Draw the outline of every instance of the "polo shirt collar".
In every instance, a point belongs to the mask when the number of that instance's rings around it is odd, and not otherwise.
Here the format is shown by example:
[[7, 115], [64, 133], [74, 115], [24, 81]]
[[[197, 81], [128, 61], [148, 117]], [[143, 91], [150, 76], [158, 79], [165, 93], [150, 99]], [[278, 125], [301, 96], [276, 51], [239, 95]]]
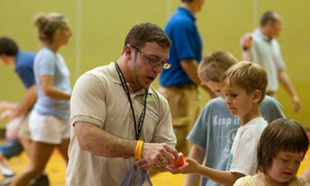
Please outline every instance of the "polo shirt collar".
[[23, 54], [19, 51], [18, 51], [15, 57], [15, 63], [16, 65], [19, 61], [22, 55]]
[[181, 7], [178, 7], [179, 11], [185, 14], [189, 17], [194, 21], [196, 21], [196, 19], [194, 15], [187, 9], [183, 7], [179, 6]]
[[[117, 71], [115, 67], [115, 62], [111, 62], [109, 66], [110, 71], [110, 75], [112, 80], [115, 84], [120, 84], [118, 85], [122, 86], [122, 84], [119, 78]], [[150, 85], [148, 92], [148, 94], [154, 94], [154, 92], [153, 87], [152, 89]], [[143, 89], [144, 90], [140, 90], [134, 93], [137, 95], [140, 94], [144, 94], [145, 90]]]
[[260, 37], [264, 40], [268, 42], [270, 42], [274, 39], [272, 37], [270, 40], [270, 38], [263, 34], [259, 28], [258, 27], [255, 31], [259, 36]]

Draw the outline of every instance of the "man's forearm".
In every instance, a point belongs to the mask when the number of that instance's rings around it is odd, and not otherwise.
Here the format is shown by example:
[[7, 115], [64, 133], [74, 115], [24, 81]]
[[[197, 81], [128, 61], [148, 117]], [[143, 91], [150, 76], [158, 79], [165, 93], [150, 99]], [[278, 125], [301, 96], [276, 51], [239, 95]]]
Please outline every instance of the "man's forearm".
[[134, 157], [136, 144], [136, 141], [134, 140], [123, 139], [109, 133], [92, 124], [84, 122], [75, 122], [75, 130], [79, 143], [80, 147], [85, 150], [97, 155], [107, 157]]
[[282, 71], [279, 72], [279, 80], [281, 84], [282, 84], [284, 88], [288, 93], [290, 96], [291, 97], [295, 96], [296, 95], [297, 97], [297, 93], [289, 77], [286, 72], [282, 70]]

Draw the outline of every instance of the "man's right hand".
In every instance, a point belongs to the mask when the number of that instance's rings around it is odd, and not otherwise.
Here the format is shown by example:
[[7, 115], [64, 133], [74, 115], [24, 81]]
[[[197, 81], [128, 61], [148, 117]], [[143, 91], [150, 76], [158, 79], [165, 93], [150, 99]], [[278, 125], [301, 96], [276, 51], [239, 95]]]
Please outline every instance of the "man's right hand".
[[143, 144], [142, 153], [142, 159], [143, 159], [151, 165], [149, 166], [165, 167], [165, 166], [173, 164], [174, 160], [178, 160], [178, 154], [177, 150], [165, 143], [145, 143]]

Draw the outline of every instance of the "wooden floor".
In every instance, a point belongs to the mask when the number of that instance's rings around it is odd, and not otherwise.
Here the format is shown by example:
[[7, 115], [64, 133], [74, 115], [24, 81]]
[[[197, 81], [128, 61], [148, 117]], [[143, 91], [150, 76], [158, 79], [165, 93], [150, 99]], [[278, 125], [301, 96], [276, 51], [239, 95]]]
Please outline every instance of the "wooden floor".
[[[65, 166], [63, 161], [59, 153], [55, 150], [51, 159], [48, 164], [46, 168], [46, 173], [47, 171], [50, 181], [50, 185], [53, 186], [64, 186], [65, 184]], [[179, 186], [183, 185], [184, 175], [173, 175], [167, 172], [165, 173], [160, 173], [151, 177], [151, 180], [154, 186]], [[19, 156], [11, 159], [10, 159], [8, 163], [12, 170], [13, 170], [17, 173], [27, 166], [28, 162], [28, 159], [25, 153], [24, 153]], [[310, 164], [310, 150], [309, 150], [304, 160], [301, 164], [300, 169], [298, 173], [298, 175], [300, 175], [306, 167], [306, 166]], [[2, 179], [1, 175], [0, 178]]]

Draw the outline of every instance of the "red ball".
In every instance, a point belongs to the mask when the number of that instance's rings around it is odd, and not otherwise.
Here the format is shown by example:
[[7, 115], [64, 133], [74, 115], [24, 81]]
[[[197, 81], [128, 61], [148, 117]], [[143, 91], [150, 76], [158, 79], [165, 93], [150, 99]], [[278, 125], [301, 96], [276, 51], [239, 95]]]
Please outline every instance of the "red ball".
[[183, 166], [185, 164], [185, 160], [182, 152], [180, 152], [178, 153], [179, 159], [178, 161], [175, 160], [173, 164], [174, 167], [177, 168]]

